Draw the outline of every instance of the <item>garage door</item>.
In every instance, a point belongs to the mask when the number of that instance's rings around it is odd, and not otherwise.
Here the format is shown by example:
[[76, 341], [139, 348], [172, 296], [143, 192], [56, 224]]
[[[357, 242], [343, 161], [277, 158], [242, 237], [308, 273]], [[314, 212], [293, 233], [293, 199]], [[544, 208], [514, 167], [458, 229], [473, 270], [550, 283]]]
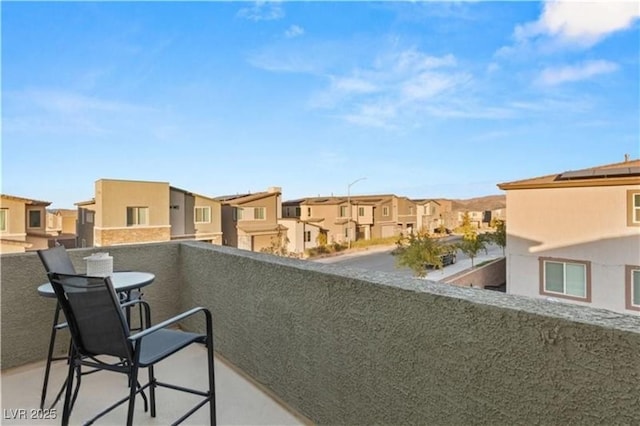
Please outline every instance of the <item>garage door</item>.
[[384, 238], [391, 237], [395, 235], [395, 225], [384, 225], [386, 226], [382, 226], [382, 238]]

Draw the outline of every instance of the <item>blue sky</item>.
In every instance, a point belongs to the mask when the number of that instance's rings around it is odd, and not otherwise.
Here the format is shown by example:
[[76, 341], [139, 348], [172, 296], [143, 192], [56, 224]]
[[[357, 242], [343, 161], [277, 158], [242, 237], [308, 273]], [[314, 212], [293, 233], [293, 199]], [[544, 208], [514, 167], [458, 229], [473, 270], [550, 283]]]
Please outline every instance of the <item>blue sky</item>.
[[639, 8], [635, 2], [478, 2], [222, 2], [2, 3], [2, 193], [52, 201], [52, 207], [70, 207], [93, 196], [95, 179], [104, 178], [167, 181], [176, 186], [209, 196], [265, 190], [268, 186], [282, 186], [285, 199], [346, 193], [348, 184], [363, 176], [367, 178], [350, 187], [352, 194], [394, 193], [415, 198], [463, 198], [500, 193], [495, 183], [622, 161], [625, 153], [640, 157]]

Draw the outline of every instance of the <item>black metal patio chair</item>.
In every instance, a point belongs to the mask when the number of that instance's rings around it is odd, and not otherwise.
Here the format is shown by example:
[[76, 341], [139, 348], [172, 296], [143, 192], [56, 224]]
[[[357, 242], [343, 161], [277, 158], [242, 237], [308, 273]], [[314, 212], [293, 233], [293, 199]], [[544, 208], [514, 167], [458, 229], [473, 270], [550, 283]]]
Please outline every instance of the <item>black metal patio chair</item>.
[[[50, 280], [68, 323], [72, 338], [72, 348], [70, 357], [64, 406], [62, 416], [62, 424], [67, 426], [80, 386], [81, 376], [78, 372], [82, 365], [126, 374], [129, 387], [129, 395], [106, 408], [86, 423], [90, 424], [128, 400], [127, 426], [133, 424], [136, 395], [149, 388], [151, 416], [156, 416], [155, 391], [158, 386], [195, 394], [205, 398], [197, 404], [173, 424], [179, 424], [204, 405], [209, 403], [211, 424], [216, 425], [213, 337], [212, 332], [212, 318], [209, 310], [201, 307], [195, 308], [134, 334], [131, 333], [121, 308], [126, 305], [143, 304], [146, 325], [151, 324], [148, 304], [141, 300], [135, 300], [121, 305], [109, 277], [90, 277], [79, 275], [51, 273]], [[207, 348], [209, 390], [202, 391], [160, 382], [155, 377], [153, 365], [193, 343], [204, 343]], [[194, 333], [166, 328], [200, 312], [204, 314], [206, 334]], [[139, 368], [148, 368], [149, 382], [142, 386], [138, 383]], [[120, 361], [114, 364], [104, 361], [103, 356], [115, 357]], [[72, 395], [74, 371], [78, 381]]]
[[[52, 248], [40, 250], [37, 253], [45, 269], [46, 273], [77, 274], [75, 268], [64, 246], [56, 246]], [[43, 409], [45, 404], [52, 362], [62, 360], [67, 360], [69, 355], [53, 357], [54, 346], [58, 331], [67, 328], [67, 322], [60, 322], [60, 304], [58, 303], [55, 310], [45, 368], [45, 373], [41, 395], [40, 408]], [[121, 303], [125, 303], [134, 300], [142, 298], [143, 294], [140, 290], [134, 290], [119, 295]], [[59, 400], [64, 390], [63, 385], [55, 398], [51, 406], [53, 407]], [[140, 324], [143, 319], [142, 307], [139, 311]], [[127, 313], [128, 320], [130, 318], [129, 311]]]

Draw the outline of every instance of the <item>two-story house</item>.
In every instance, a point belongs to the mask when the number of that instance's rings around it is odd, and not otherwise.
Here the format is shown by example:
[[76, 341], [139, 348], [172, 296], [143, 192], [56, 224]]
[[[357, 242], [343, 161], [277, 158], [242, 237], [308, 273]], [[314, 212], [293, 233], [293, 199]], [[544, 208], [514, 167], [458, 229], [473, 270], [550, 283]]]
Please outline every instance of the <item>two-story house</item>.
[[170, 237], [172, 240], [181, 239], [191, 239], [221, 245], [223, 240], [221, 202], [209, 197], [174, 187], [170, 186], [170, 193]]
[[101, 179], [95, 182], [95, 196], [92, 200], [76, 203], [78, 210], [78, 246], [85, 247], [167, 241], [174, 239], [193, 239], [221, 244], [222, 240], [221, 213], [221, 204], [214, 199], [170, 186], [168, 182], [159, 182], [107, 179]]
[[417, 229], [432, 234], [442, 227], [451, 230], [458, 226], [457, 216], [452, 212], [452, 201], [444, 199], [427, 199], [423, 200], [415, 200], [417, 215]]
[[547, 298], [612, 310], [629, 314], [640, 314], [640, 160], [634, 160], [499, 184], [499, 188], [506, 191], [507, 213], [507, 292], [539, 298]]
[[50, 241], [49, 246], [53, 246], [57, 244], [65, 246], [67, 248], [75, 248], [77, 243], [76, 227], [77, 211], [72, 209], [48, 209], [46, 213], [46, 232], [50, 237]]
[[270, 187], [267, 191], [249, 194], [219, 196], [214, 199], [222, 203], [222, 218], [223, 244], [242, 249], [254, 251], [261, 251], [284, 247], [287, 243], [287, 228], [278, 222], [282, 217], [281, 187]]
[[46, 231], [46, 207], [51, 204], [50, 202], [31, 199], [3, 194], [0, 194], [0, 249], [1, 253], [23, 252], [30, 250], [37, 250], [49, 247], [49, 236]]
[[335, 242], [343, 243], [356, 240], [396, 236], [404, 232], [410, 232], [416, 227], [416, 220], [415, 203], [405, 197], [400, 197], [392, 195], [365, 195], [318, 197], [312, 197], [288, 201], [283, 204], [284, 213], [285, 217], [294, 217], [308, 223], [314, 223], [327, 231], [328, 243]]

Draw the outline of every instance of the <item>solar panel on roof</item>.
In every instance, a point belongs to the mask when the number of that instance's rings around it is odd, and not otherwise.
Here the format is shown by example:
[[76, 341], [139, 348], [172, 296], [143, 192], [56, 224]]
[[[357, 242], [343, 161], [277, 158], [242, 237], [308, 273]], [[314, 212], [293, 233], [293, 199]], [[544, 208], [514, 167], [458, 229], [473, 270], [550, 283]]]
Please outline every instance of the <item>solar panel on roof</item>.
[[590, 169], [573, 171], [563, 172], [557, 179], [563, 180], [596, 178], [619, 177], [640, 175], [640, 167], [617, 167], [619, 168], [601, 169]]

